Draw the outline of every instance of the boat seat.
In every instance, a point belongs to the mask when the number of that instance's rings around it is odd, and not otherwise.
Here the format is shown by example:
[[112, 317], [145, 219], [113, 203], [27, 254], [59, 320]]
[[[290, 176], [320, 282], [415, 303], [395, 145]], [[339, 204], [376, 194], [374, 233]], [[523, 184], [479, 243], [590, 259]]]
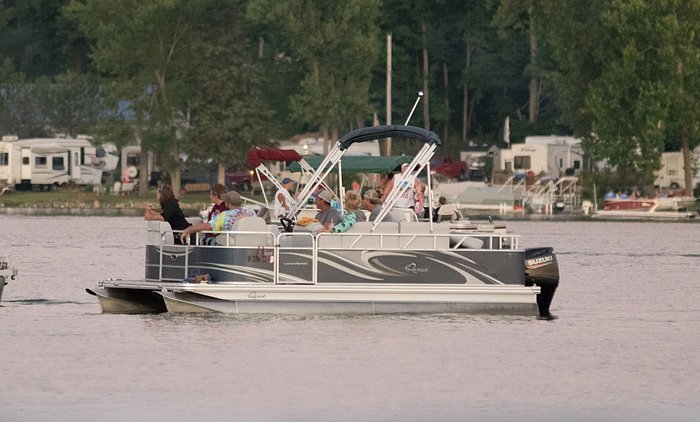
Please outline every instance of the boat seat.
[[482, 249], [484, 245], [484, 240], [476, 237], [462, 234], [452, 234], [450, 237], [450, 247], [457, 247], [459, 244], [458, 248], [473, 249]]
[[283, 248], [313, 248], [313, 238], [311, 237], [311, 233], [306, 234], [298, 232], [292, 233], [284, 232], [280, 234], [279, 242], [279, 246]]
[[342, 248], [342, 239], [344, 235], [336, 233], [320, 233], [317, 237], [317, 244], [319, 248], [334, 249], [338, 249]]
[[266, 227], [267, 227], [267, 231], [273, 235], [274, 237], [269, 238], [267, 246], [274, 246], [281, 231], [279, 226], [275, 224], [267, 224]]
[[404, 208], [392, 208], [390, 211], [391, 218], [393, 222], [399, 223], [403, 221], [418, 222], [418, 217], [416, 213], [412, 209]]
[[432, 224], [433, 230], [431, 233], [431, 224], [428, 222], [419, 222], [403, 221], [399, 223], [399, 232], [401, 235], [399, 240], [401, 249], [425, 250], [442, 249], [449, 249], [449, 225], [443, 224]]
[[371, 230], [374, 223], [370, 222], [356, 222], [342, 237], [342, 248], [365, 249], [380, 249], [382, 248], [395, 249], [399, 247], [399, 243], [398, 236], [391, 236], [391, 234], [399, 235], [399, 223], [393, 222], [382, 222], [378, 224], [373, 233]]
[[458, 220], [462, 220], [463, 218], [462, 214], [456, 204], [445, 204], [440, 207], [437, 214], [437, 222], [449, 221]]
[[164, 245], [174, 245], [174, 235], [171, 227], [168, 222], [160, 221], [147, 221], [147, 244], [152, 245], [161, 245], [161, 243]]
[[[267, 246], [271, 241], [272, 236], [269, 233], [264, 219], [259, 217], [243, 217], [236, 221], [229, 232], [223, 233], [216, 236], [217, 244], [224, 246]], [[236, 231], [249, 232], [255, 233], [235, 233]]]
[[201, 217], [196, 216], [194, 217], [186, 217], [186, 221], [187, 221], [194, 226], [203, 222]]

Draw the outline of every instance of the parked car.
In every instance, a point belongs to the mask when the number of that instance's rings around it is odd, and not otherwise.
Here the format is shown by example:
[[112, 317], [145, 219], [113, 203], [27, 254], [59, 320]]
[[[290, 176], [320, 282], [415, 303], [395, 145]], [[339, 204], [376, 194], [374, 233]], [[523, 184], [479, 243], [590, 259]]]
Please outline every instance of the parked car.
[[452, 178], [456, 178], [461, 181], [467, 180], [469, 174], [467, 162], [461, 161], [454, 161], [451, 157], [435, 155], [430, 161], [431, 169], [433, 172]]
[[226, 179], [228, 183], [228, 187], [235, 190], [247, 192], [251, 190], [254, 182], [257, 182], [254, 170], [246, 170], [231, 170], [226, 173]]

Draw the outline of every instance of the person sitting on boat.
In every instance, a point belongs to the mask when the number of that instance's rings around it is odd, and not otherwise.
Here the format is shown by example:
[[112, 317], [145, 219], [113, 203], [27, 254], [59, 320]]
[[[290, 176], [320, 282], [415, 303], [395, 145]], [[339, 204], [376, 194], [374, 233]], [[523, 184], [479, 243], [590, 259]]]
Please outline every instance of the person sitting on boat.
[[367, 217], [363, 211], [360, 208], [361, 201], [358, 193], [353, 190], [351, 190], [345, 193], [344, 203], [346, 212], [344, 219], [339, 223], [329, 229], [324, 229], [323, 231], [335, 233], [342, 233], [348, 230], [358, 221], [367, 221]]
[[[444, 196], [440, 196], [438, 200], [438, 205], [433, 211], [433, 220], [434, 222], [438, 222], [438, 218], [439, 212], [441, 207], [447, 203], [447, 201], [445, 197]], [[428, 214], [427, 216], [428, 209], [426, 207], [426, 214], [423, 218], [429, 218]]]
[[335, 224], [343, 220], [343, 217], [339, 210], [331, 206], [331, 202], [333, 201], [333, 194], [328, 190], [323, 190], [315, 196], [315, 204], [319, 211], [315, 216], [316, 220], [327, 229], [332, 229]]
[[613, 189], [609, 188], [608, 189], [605, 194], [604, 197], [605, 200], [615, 199], [616, 197], [616, 195]]
[[393, 189], [397, 187], [405, 186], [406, 184], [410, 184], [406, 190], [402, 194], [394, 205], [397, 208], [409, 208], [413, 209], [415, 204], [415, 196], [417, 188], [419, 182], [414, 178], [412, 185], [407, 179], [407, 175], [409, 164], [404, 162], [401, 167], [401, 174], [395, 176], [389, 181], [387, 183], [385, 187], [381, 198], [382, 202], [386, 201]]
[[[379, 198], [378, 194], [375, 190], [369, 189], [364, 193], [363, 198], [362, 205], [364, 209], [370, 212], [368, 219], [369, 222], [374, 222], [382, 210], [382, 202]], [[387, 214], [382, 221], [392, 221], [391, 214]]]
[[276, 192], [275, 197], [274, 208], [275, 214], [278, 218], [285, 216], [296, 203], [290, 193], [294, 187], [295, 183], [293, 179], [287, 177], [282, 180], [281, 184], [283, 187]]
[[626, 190], [624, 190], [620, 196], [619, 198], [622, 199], [627, 199], [629, 198], [628, 191]]
[[425, 185], [420, 182], [417, 182], [417, 188], [415, 189], [414, 204], [414, 210], [417, 216], [423, 216], [425, 212], [425, 208], [424, 204], [425, 196], [424, 194], [425, 190]]
[[[150, 221], [164, 221], [169, 223], [173, 231], [180, 231], [191, 227], [191, 224], [187, 221], [170, 185], [164, 184], [158, 190], [157, 198], [161, 208], [161, 213], [154, 211], [152, 206], [149, 202], [143, 219]], [[176, 235], [175, 243], [180, 245], [180, 240]]]
[[242, 206], [242, 200], [241, 195], [234, 191], [230, 191], [222, 195], [224, 201], [227, 205], [228, 209], [217, 215], [213, 220], [188, 227], [181, 233], [180, 240], [184, 243], [189, 235], [195, 233], [203, 231], [228, 231], [232, 229], [233, 224], [241, 218], [248, 217], [253, 217], [256, 215], [254, 211]]
[[[222, 212], [227, 210], [228, 208], [222, 197], [228, 190], [225, 185], [218, 183], [211, 187], [210, 194], [210, 198], [212, 202], [212, 206], [207, 210], [207, 214], [202, 216], [204, 221], [210, 221]], [[214, 233], [207, 233], [202, 240], [202, 244], [212, 245], [216, 245], [216, 238]]]

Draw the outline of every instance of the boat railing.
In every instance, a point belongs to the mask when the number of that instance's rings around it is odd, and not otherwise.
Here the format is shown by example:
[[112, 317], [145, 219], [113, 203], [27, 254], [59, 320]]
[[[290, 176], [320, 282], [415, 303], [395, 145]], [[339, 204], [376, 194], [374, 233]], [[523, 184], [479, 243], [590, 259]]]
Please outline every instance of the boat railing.
[[[233, 231], [221, 232], [205, 231], [197, 233], [195, 237], [196, 243], [181, 245], [171, 243], [175, 236], [179, 235], [178, 231], [164, 232], [159, 235], [157, 244], [149, 243], [158, 248], [158, 280], [167, 281], [163, 278], [165, 266], [169, 268], [168, 280], [179, 281], [187, 279], [191, 274], [190, 257], [196, 247], [200, 250], [215, 249], [254, 250], [256, 254], [271, 258], [268, 262], [272, 264], [275, 282], [283, 284], [315, 284], [317, 279], [317, 266], [319, 253], [323, 251], [363, 251], [372, 250], [395, 251], [447, 251], [482, 250], [510, 252], [519, 248], [519, 236], [508, 233], [489, 231], [476, 225], [474, 230], [465, 231], [455, 230], [446, 230], [446, 226], [440, 227], [441, 232], [428, 232], [429, 224], [422, 224], [427, 232], [360, 232], [351, 230], [344, 233], [276, 232], [276, 227], [263, 231]], [[306, 277], [294, 276], [280, 270], [280, 265], [289, 265], [289, 257], [305, 256], [314, 263], [306, 269]], [[211, 244], [200, 244], [205, 235], [210, 233], [217, 235], [217, 241]], [[398, 226], [397, 222], [377, 226], [388, 231]], [[420, 227], [422, 223], [410, 223], [403, 226]]]
[[[490, 232], [477, 228], [473, 230], [465, 231], [458, 230], [440, 233], [420, 232], [366, 232], [350, 231], [342, 233], [323, 232], [316, 234], [309, 232], [288, 232], [277, 233], [273, 231], [202, 231], [193, 235], [195, 242], [185, 245], [176, 244], [171, 240], [180, 235], [180, 231], [163, 232], [159, 234], [159, 242], [150, 244], [159, 247], [161, 254], [168, 255], [174, 252], [194, 247], [211, 248], [229, 247], [242, 249], [261, 246], [266, 247], [280, 247], [309, 249], [313, 248], [330, 249], [340, 248], [347, 249], [429, 249], [458, 249], [468, 247], [463, 245], [455, 245], [456, 239], [475, 238], [485, 240], [483, 247], [470, 249], [517, 249], [519, 236], [512, 233]], [[207, 245], [203, 240], [207, 234], [216, 235], [216, 241]], [[453, 242], [444, 242], [451, 239]]]

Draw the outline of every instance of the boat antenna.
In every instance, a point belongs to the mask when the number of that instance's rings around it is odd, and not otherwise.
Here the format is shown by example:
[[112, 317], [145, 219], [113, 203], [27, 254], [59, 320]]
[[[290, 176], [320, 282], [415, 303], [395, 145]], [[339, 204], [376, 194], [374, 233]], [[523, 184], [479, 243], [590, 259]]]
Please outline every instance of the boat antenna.
[[418, 96], [409, 115], [404, 124], [404, 125], [408, 125], [409, 122], [421, 98], [424, 95], [422, 91], [418, 91]]

